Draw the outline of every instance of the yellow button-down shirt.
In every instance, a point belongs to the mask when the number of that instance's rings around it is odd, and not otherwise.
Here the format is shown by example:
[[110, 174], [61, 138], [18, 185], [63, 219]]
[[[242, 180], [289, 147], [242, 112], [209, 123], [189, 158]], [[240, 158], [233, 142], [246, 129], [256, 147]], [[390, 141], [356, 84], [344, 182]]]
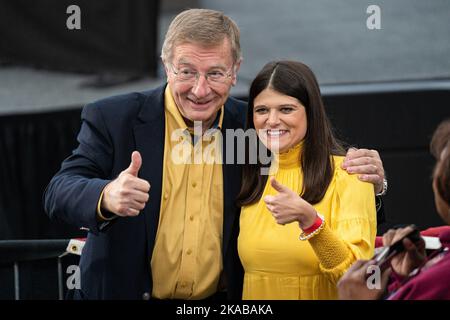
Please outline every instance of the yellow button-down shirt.
[[[193, 146], [192, 133], [186, 125], [167, 86], [165, 93], [165, 137], [163, 179], [161, 200], [160, 217], [151, 263], [153, 284], [153, 297], [160, 299], [201, 299], [216, 293], [222, 268], [223, 198], [223, 186], [221, 158], [221, 137], [219, 129], [208, 130]], [[218, 129], [222, 126], [223, 110], [222, 106], [217, 124]]]

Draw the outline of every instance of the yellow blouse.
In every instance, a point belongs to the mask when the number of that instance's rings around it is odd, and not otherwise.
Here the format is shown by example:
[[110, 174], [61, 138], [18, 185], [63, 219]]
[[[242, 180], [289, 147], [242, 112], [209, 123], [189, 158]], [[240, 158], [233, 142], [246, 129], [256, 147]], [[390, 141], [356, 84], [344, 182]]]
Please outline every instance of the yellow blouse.
[[[267, 195], [277, 195], [276, 191], [272, 188], [268, 179], [261, 200], [253, 205], [243, 207], [241, 211], [238, 244], [239, 255], [245, 271], [243, 295], [243, 299], [337, 299], [336, 283], [355, 260], [369, 258], [373, 255], [376, 232], [376, 214], [373, 185], [359, 180], [356, 175], [350, 175], [340, 167], [344, 157], [333, 156], [335, 169], [333, 178], [322, 201], [313, 207], [325, 217], [325, 227], [319, 234], [307, 241], [299, 241], [301, 230], [297, 222], [284, 225], [278, 225], [262, 199]], [[297, 193], [301, 192], [303, 176], [300, 166], [301, 144], [280, 155], [272, 165], [271, 174], [281, 183]]]

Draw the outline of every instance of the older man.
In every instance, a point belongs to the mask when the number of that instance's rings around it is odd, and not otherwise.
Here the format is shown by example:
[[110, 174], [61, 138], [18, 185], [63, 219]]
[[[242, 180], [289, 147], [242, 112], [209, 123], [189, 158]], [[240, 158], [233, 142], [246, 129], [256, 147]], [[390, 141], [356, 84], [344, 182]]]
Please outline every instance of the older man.
[[[233, 204], [240, 187], [241, 172], [238, 165], [221, 162], [227, 149], [225, 130], [244, 128], [247, 104], [229, 97], [230, 88], [235, 84], [241, 61], [238, 27], [231, 19], [216, 10], [193, 9], [182, 12], [173, 20], [166, 35], [162, 50], [162, 58], [167, 76], [167, 84], [148, 92], [128, 94], [109, 98], [86, 105], [82, 113], [82, 126], [78, 137], [79, 145], [63, 163], [61, 169], [51, 181], [45, 193], [45, 209], [50, 216], [90, 230], [80, 263], [81, 273], [81, 287], [75, 294], [77, 298], [96, 299], [200, 299], [222, 297], [221, 292], [226, 292], [228, 298], [237, 299], [241, 297], [243, 271], [237, 254], [236, 241], [238, 233], [239, 209]], [[368, 150], [359, 150], [349, 164], [357, 172], [371, 174], [368, 178], [379, 190], [384, 176], [381, 162], [378, 155]], [[211, 147], [218, 149], [212, 156], [214, 161], [192, 161], [198, 153]], [[174, 152], [181, 145], [188, 148], [188, 156]]]

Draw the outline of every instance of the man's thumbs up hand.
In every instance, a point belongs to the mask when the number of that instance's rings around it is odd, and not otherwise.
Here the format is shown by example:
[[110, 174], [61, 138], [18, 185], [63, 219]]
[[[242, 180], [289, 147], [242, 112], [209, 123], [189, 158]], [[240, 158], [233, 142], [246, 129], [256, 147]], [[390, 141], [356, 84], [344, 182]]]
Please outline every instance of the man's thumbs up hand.
[[131, 156], [131, 162], [129, 166], [124, 172], [126, 172], [136, 177], [137, 177], [142, 164], [142, 159], [140, 154], [138, 151], [134, 151]]
[[150, 185], [148, 181], [138, 178], [138, 174], [142, 164], [142, 157], [138, 151], [134, 151], [131, 156], [131, 162], [127, 169], [121, 172], [117, 178], [111, 182], [105, 187], [101, 204], [101, 208], [117, 215], [125, 217], [128, 216], [137, 216], [144, 208], [149, 198]]

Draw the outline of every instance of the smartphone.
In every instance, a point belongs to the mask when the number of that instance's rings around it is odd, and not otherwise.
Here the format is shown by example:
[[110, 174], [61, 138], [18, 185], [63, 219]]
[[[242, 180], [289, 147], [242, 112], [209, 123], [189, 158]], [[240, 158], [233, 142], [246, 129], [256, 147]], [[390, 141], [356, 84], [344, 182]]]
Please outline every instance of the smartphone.
[[421, 239], [420, 233], [418, 229], [414, 228], [412, 231], [391, 245], [382, 249], [379, 253], [375, 255], [372, 259], [375, 260], [375, 264], [379, 266], [380, 270], [383, 271], [389, 267], [392, 258], [396, 255], [404, 251], [405, 249], [403, 243], [403, 239], [407, 238], [415, 244], [418, 244]]

